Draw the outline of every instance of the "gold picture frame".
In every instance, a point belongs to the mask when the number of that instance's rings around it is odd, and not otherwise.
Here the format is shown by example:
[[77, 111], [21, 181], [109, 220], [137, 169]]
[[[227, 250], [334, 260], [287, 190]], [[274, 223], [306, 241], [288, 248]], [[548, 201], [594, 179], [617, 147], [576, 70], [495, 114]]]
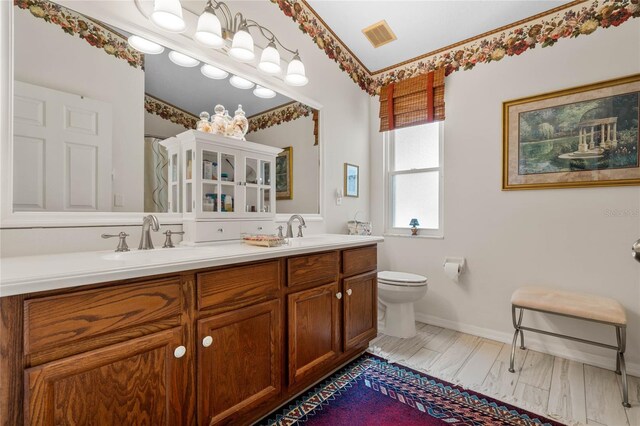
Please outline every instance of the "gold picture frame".
[[276, 158], [276, 200], [293, 200], [293, 150], [291, 146], [283, 149]]
[[349, 197], [353, 197], [355, 198], [359, 197], [359, 166], [348, 163], [344, 163], [344, 196]]
[[640, 185], [640, 132], [638, 127], [640, 106], [640, 74], [620, 78], [538, 95], [503, 102], [503, 141], [502, 190], [513, 190]]

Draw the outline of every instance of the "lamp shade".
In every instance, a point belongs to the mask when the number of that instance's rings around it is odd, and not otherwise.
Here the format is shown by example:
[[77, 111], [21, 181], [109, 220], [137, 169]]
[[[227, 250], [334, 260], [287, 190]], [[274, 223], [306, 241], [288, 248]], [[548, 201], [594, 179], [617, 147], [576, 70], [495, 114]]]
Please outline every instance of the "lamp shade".
[[200, 64], [199, 61], [187, 55], [174, 51], [170, 51], [168, 55], [170, 60], [175, 64], [184, 67], [194, 67]]
[[230, 79], [229, 81], [232, 86], [237, 88], [240, 89], [244, 89], [244, 90], [253, 88], [255, 84], [252, 82], [239, 76], [233, 75]]
[[266, 48], [262, 52], [260, 62], [258, 65], [259, 70], [267, 74], [273, 75], [277, 74], [281, 72], [280, 59], [280, 55], [276, 47], [274, 42], [270, 42]]
[[255, 89], [253, 90], [253, 94], [259, 98], [268, 99], [272, 98], [276, 96], [276, 92], [270, 89], [257, 85]]
[[420, 226], [419, 222], [417, 218], [412, 218], [409, 225], [412, 227], [416, 227]]
[[208, 64], [204, 64], [201, 68], [201, 73], [205, 76], [211, 79], [223, 79], [227, 78], [228, 74], [228, 72], [214, 66]]
[[128, 44], [135, 49], [143, 53], [148, 54], [159, 54], [164, 51], [164, 47], [156, 43], [139, 36], [135, 35], [131, 35], [128, 39]]
[[232, 58], [241, 62], [248, 62], [253, 60], [255, 56], [254, 51], [254, 44], [252, 36], [245, 30], [241, 29], [235, 33], [232, 41], [232, 45], [229, 54]]
[[308, 83], [308, 79], [306, 76], [305, 68], [299, 56], [295, 55], [291, 62], [289, 64], [287, 68], [287, 72], [284, 80], [286, 84], [293, 86], [303, 86]]
[[198, 42], [207, 47], [216, 48], [220, 48], [224, 46], [224, 41], [222, 34], [221, 24], [217, 16], [212, 12], [205, 10], [199, 17], [196, 31], [193, 38]]
[[150, 18], [153, 23], [159, 27], [167, 31], [176, 33], [184, 31], [186, 27], [185, 21], [183, 20], [180, 0], [154, 0], [154, 9]]

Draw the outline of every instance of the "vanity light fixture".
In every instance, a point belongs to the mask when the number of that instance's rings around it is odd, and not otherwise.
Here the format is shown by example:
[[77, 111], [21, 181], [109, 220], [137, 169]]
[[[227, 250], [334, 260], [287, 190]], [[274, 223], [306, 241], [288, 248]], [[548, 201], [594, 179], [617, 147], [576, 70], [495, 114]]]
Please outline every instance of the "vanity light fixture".
[[276, 96], [276, 92], [270, 89], [257, 85], [255, 89], [253, 90], [253, 94], [259, 98], [268, 99], [272, 98]]
[[[279, 48], [292, 55], [292, 60], [288, 65], [284, 80], [286, 84], [294, 86], [305, 86], [308, 82], [304, 65], [300, 58], [299, 51], [288, 48], [278, 39], [272, 31], [255, 21], [245, 18], [243, 14], [239, 12], [233, 13], [225, 2], [214, 0], [207, 0], [204, 10], [199, 16], [196, 30], [193, 37], [196, 42], [207, 47], [220, 49], [227, 46], [229, 56], [235, 60], [242, 62], [253, 62], [255, 58], [255, 46], [254, 39], [250, 31], [260, 35], [266, 43], [257, 66], [260, 71], [270, 75], [281, 75], [282, 69]], [[168, 31], [175, 32], [185, 31], [186, 25], [182, 17], [182, 9], [180, 0], [154, 0], [154, 10], [149, 18], [158, 26]], [[140, 6], [138, 8], [145, 16], [149, 17]], [[138, 4], [143, 0], [133, 0]]]
[[243, 89], [245, 90], [253, 88], [255, 84], [252, 82], [239, 76], [233, 75], [230, 79], [229, 81], [231, 85], [239, 89]]
[[170, 51], [168, 55], [170, 60], [175, 64], [184, 67], [194, 67], [200, 64], [199, 61], [189, 56], [176, 51]]
[[297, 53], [289, 64], [287, 68], [287, 73], [284, 79], [285, 83], [286, 83], [292, 86], [303, 86], [308, 83], [308, 79], [306, 76], [305, 67]]
[[201, 73], [205, 76], [211, 79], [224, 79], [228, 77], [228, 72], [214, 66], [208, 64], [204, 64], [201, 68]]
[[159, 27], [167, 31], [177, 33], [183, 32], [186, 28], [186, 24], [183, 18], [180, 0], [154, 0], [154, 9], [150, 18], [153, 23]]
[[258, 65], [258, 69], [267, 74], [271, 75], [275, 75], [281, 73], [280, 56], [278, 51], [274, 42], [270, 42], [266, 48], [262, 52], [260, 61]]
[[130, 35], [127, 41], [129, 45], [135, 49], [143, 53], [148, 54], [159, 54], [163, 52], [164, 48], [163, 46], [139, 36], [135, 35]]

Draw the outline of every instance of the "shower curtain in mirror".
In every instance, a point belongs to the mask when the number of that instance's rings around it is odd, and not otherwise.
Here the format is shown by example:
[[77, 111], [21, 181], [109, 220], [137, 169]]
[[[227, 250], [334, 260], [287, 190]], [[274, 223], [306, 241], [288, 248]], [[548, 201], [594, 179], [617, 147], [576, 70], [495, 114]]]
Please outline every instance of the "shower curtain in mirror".
[[164, 139], [145, 134], [144, 157], [144, 212], [168, 212], [168, 201], [168, 158], [166, 150], [159, 142]]

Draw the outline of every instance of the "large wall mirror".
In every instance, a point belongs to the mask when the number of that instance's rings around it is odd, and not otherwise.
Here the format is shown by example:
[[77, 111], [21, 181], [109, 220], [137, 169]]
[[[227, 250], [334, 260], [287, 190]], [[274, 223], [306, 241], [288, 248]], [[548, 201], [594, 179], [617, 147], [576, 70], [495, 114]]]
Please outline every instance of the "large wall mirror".
[[267, 98], [255, 96], [253, 89], [239, 89], [230, 84], [229, 78], [215, 79], [205, 75], [201, 63], [190, 67], [178, 65], [169, 56], [169, 48], [158, 54], [142, 54], [127, 44], [128, 33], [52, 2], [41, 0], [18, 0], [13, 7], [14, 33], [14, 59], [13, 212], [167, 212], [167, 154], [159, 141], [194, 128], [201, 112], [213, 113], [215, 104], [223, 104], [232, 116], [240, 103], [251, 124], [246, 140], [283, 148], [283, 155], [277, 162], [277, 213], [319, 214], [320, 153], [318, 140], [319, 114], [317, 110], [280, 94]]

